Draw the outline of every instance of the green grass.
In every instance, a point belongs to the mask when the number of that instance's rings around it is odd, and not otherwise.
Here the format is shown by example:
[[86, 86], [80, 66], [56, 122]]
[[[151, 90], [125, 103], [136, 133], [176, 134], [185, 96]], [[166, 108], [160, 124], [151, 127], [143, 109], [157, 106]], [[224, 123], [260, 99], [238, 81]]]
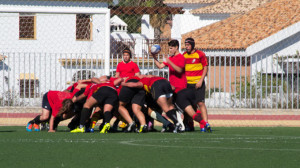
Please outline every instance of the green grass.
[[[0, 127], [0, 163], [1, 167], [20, 167], [24, 168], [29, 167], [69, 167], [73, 168], [78, 167], [117, 167], [121, 168], [126, 167], [180, 167], [184, 168], [188, 167], [235, 168], [256, 168], [260, 167], [267, 168], [298, 168], [300, 159], [300, 128], [287, 128], [283, 127], [267, 128], [252, 128], [238, 127], [214, 128], [215, 131], [210, 134], [197, 132], [176, 134], [170, 133], [153, 133], [139, 134], [131, 133], [127, 134], [123, 133], [116, 133], [104, 134], [94, 133], [72, 134], [63, 130], [57, 133], [37, 132], [26, 132], [25, 127]], [[59, 129], [66, 129], [64, 126]]]

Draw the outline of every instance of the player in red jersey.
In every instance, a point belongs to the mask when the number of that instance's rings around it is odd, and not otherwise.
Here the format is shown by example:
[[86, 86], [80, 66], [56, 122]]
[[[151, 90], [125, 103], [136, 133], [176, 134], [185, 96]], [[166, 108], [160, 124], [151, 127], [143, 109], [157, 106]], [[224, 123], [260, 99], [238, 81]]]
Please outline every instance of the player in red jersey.
[[50, 119], [49, 126], [50, 124], [49, 132], [56, 132], [53, 128], [54, 122], [55, 117], [63, 115], [66, 116], [63, 118], [67, 118], [70, 117], [70, 113], [72, 113], [74, 109], [74, 104], [72, 100], [73, 96], [82, 88], [86, 87], [86, 84], [78, 84], [73, 91], [69, 93], [61, 91], [50, 91], [45, 94], [44, 93], [42, 104], [42, 114], [36, 117], [27, 124], [26, 130], [30, 132], [31, 132], [32, 126], [35, 128], [35, 131], [40, 131], [39, 126], [38, 126], [41, 122], [46, 121]]
[[211, 132], [211, 128], [209, 124], [208, 125], [208, 120], [207, 109], [205, 103], [205, 84], [204, 79], [207, 74], [208, 70], [208, 63], [207, 59], [205, 55], [202, 51], [195, 49], [195, 42], [193, 38], [187, 38], [185, 41], [185, 46], [186, 50], [183, 54], [186, 60], [185, 71], [187, 79], [187, 83], [188, 83], [187, 87], [190, 88], [194, 89], [194, 93], [196, 94], [196, 99], [198, 107], [198, 108], [201, 112], [202, 118], [204, 119], [200, 121], [201, 126], [206, 128], [201, 130], [201, 131], [208, 130], [206, 131]]
[[[117, 66], [116, 73], [115, 77], [120, 77], [124, 78], [125, 77], [129, 77], [133, 76], [140, 75], [140, 71], [138, 65], [132, 61], [131, 62], [132, 54], [129, 48], [125, 48], [123, 51], [123, 61], [118, 64]], [[117, 126], [120, 120], [118, 118], [114, 123], [114, 127], [118, 128], [117, 127]], [[120, 102], [119, 105], [120, 108], [121, 106], [121, 110], [125, 108], [125, 107], [122, 106], [125, 104]], [[130, 120], [127, 115], [126, 119], [130, 121]], [[127, 125], [124, 123], [122, 123], [122, 125]], [[123, 112], [124, 113], [125, 113], [124, 109]]]
[[117, 66], [116, 73], [115, 77], [128, 77], [133, 76], [140, 75], [140, 71], [138, 65], [132, 61], [131, 62], [132, 55], [131, 51], [127, 48], [123, 50], [123, 61], [118, 64]]
[[173, 122], [175, 125], [174, 133], [176, 133], [180, 130], [181, 124], [179, 123], [178, 122], [176, 114], [176, 109], [175, 109], [173, 104], [172, 103], [172, 97], [173, 93], [172, 88], [169, 81], [164, 78], [156, 76], [151, 75], [145, 76], [146, 75], [142, 75], [140, 76], [141, 80], [140, 81], [136, 83], [130, 82], [126, 83], [122, 83], [122, 86], [142, 88], [146, 91], [147, 94], [151, 94], [151, 96], [157, 103], [161, 108]]
[[[179, 44], [178, 40], [172, 40], [168, 42], [169, 50], [169, 54], [170, 56], [166, 58], [165, 59], [162, 63], [158, 62], [157, 55], [153, 55], [154, 61], [156, 66], [160, 69], [164, 68], [165, 66], [169, 67], [169, 80], [171, 85], [175, 87], [174, 96], [173, 95], [174, 101], [176, 101], [177, 93], [186, 88], [187, 86], [187, 82], [185, 74], [185, 59], [183, 55], [179, 52]], [[183, 125], [181, 132], [185, 130], [182, 120], [181, 115], [182, 114], [177, 111], [177, 117], [178, 121]]]
[[112, 111], [118, 109], [118, 101], [117, 90], [116, 86], [120, 84], [123, 80], [122, 78], [113, 78], [107, 79], [107, 82], [103, 83], [101, 83], [99, 78], [94, 78], [93, 77], [92, 82], [98, 83], [100, 84], [95, 85], [90, 89], [86, 103], [85, 103], [82, 111], [81, 112], [80, 124], [79, 127], [71, 131], [71, 133], [81, 133], [85, 132], [85, 130], [84, 126], [86, 122], [89, 118], [91, 114], [91, 111], [94, 106], [99, 106], [104, 113], [104, 121], [105, 123], [102, 130], [101, 129], [100, 133], [107, 133], [107, 132], [110, 128], [110, 123], [109, 123], [113, 115]]

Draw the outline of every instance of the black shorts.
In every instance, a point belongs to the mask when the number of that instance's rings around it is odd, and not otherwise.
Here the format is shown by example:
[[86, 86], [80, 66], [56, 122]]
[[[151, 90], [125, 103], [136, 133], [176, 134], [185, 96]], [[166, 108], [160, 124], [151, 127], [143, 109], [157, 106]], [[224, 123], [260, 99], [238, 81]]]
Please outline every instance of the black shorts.
[[196, 97], [194, 90], [195, 89], [187, 88], [182, 90], [177, 93], [177, 98], [175, 103], [177, 108], [183, 112], [184, 112], [185, 108], [190, 105], [191, 105], [195, 110], [197, 106]]
[[157, 103], [152, 97], [151, 95], [147, 94], [146, 93], [145, 100], [147, 107], [148, 107], [155, 111], [160, 112], [162, 111], [161, 108]]
[[195, 88], [195, 84], [189, 84], [188, 83], [187, 88], [195, 89], [194, 90], [196, 96], [196, 100], [197, 104], [199, 102], [203, 102], [204, 104], [205, 100], [205, 87], [206, 89], [205, 84], [205, 82], [203, 82], [201, 87], [197, 89]]
[[92, 97], [96, 99], [99, 107], [101, 108], [102, 107], [106, 104], [109, 104], [113, 106], [114, 108], [118, 108], [118, 98], [117, 91], [114, 89], [108, 86], [104, 86], [100, 88], [96, 91], [96, 92], [92, 94]]
[[[119, 94], [119, 101], [123, 102], [127, 104], [129, 103], [133, 104], [137, 104], [141, 106], [143, 106], [145, 103], [145, 91], [137, 88], [132, 88], [124, 86], [123, 86]], [[138, 82], [138, 80], [134, 79], [132, 79], [128, 81], [126, 82]]]
[[169, 81], [162, 79], [160, 80], [158, 80], [154, 82], [151, 88], [151, 92], [150, 90], [153, 99], [156, 101], [158, 98], [164, 95], [166, 95], [167, 98], [172, 96], [173, 94], [173, 92]]
[[48, 92], [43, 95], [42, 104], [42, 108], [46, 109], [50, 111], [52, 110], [52, 109], [49, 103], [48, 98], [47, 96]]

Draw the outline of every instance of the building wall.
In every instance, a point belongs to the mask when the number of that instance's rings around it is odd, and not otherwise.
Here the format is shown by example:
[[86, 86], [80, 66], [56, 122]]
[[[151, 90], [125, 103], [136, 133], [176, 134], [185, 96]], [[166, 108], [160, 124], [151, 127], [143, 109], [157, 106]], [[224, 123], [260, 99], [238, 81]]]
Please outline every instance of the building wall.
[[104, 37], [105, 34], [103, 22], [105, 22], [105, 18], [100, 14], [96, 14], [92, 16], [92, 41], [84, 41], [76, 40], [76, 14], [36, 14], [36, 40], [19, 40], [19, 13], [0, 13], [0, 52], [7, 52], [11, 53], [18, 52], [46, 53], [103, 53], [105, 48]]

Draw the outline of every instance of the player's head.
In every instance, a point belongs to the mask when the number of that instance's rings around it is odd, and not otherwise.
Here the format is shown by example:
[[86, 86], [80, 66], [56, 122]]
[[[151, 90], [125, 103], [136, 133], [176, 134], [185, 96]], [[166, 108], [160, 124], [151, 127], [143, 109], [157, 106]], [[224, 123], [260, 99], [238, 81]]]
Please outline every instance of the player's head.
[[169, 50], [169, 54], [171, 55], [175, 55], [176, 51], [178, 51], [179, 45], [179, 44], [178, 40], [172, 40], [168, 42]]
[[128, 62], [130, 61], [132, 54], [131, 56], [131, 52], [129, 48], [125, 48], [123, 51], [123, 61], [127, 63]]
[[[99, 79], [101, 83], [107, 82], [110, 78], [110, 76], [109, 76], [104, 75], [99, 78]], [[108, 79], [108, 77], [109, 77], [109, 78]]]
[[191, 53], [194, 49], [195, 47], [195, 42], [193, 38], [187, 38], [185, 41], [185, 46], [187, 53]]
[[75, 107], [73, 101], [70, 99], [67, 99], [63, 100], [61, 109], [59, 111], [57, 115], [58, 116], [60, 116], [65, 113], [72, 112], [73, 112], [73, 111]]

